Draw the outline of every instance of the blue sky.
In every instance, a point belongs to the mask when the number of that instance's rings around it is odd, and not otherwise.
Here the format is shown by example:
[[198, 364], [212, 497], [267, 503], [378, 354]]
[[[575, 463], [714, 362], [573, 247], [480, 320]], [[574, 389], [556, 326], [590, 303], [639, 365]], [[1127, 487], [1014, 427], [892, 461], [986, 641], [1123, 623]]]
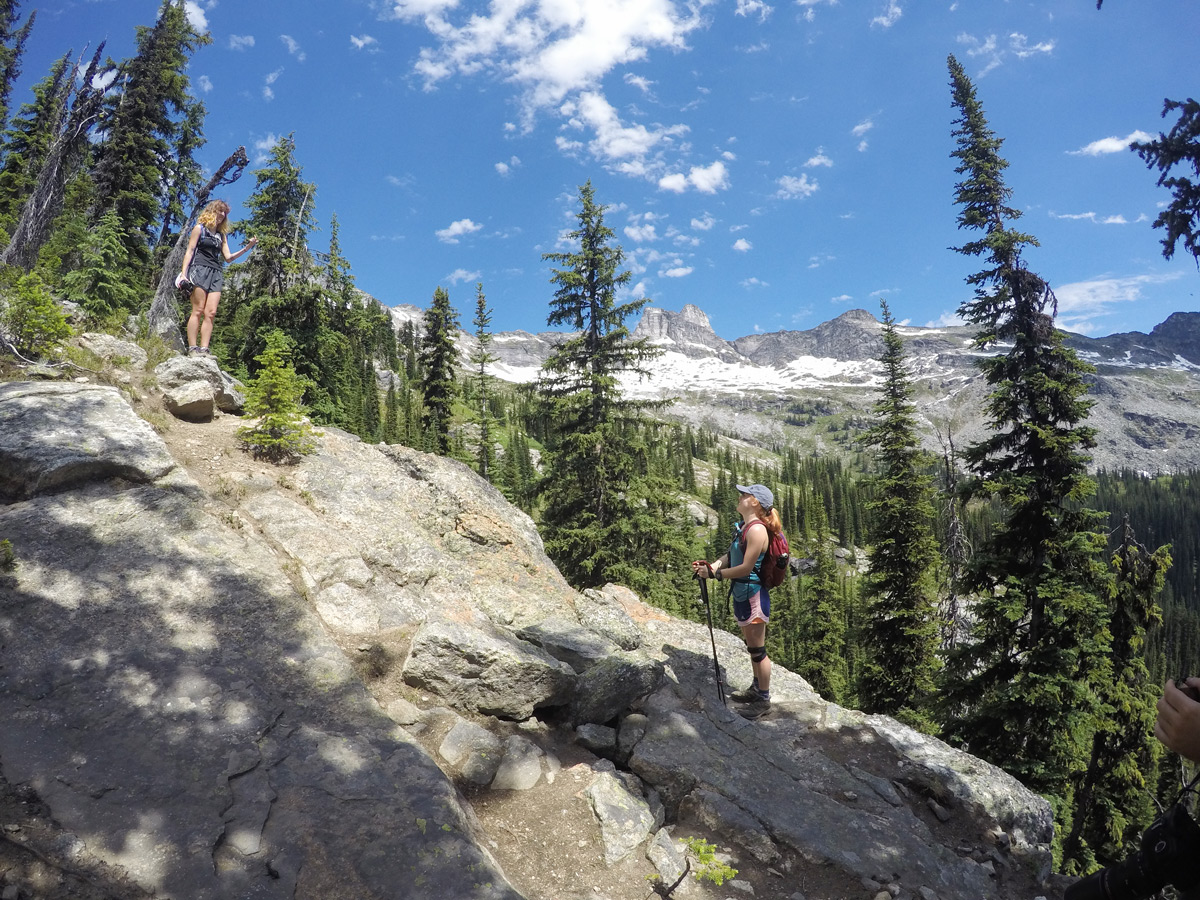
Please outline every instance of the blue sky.
[[[316, 183], [314, 249], [327, 250], [330, 215], [338, 215], [342, 247], [360, 286], [387, 304], [427, 305], [436, 287], [445, 286], [468, 328], [479, 280], [493, 310], [493, 330], [543, 331], [553, 287], [542, 254], [566, 249], [561, 236], [573, 226], [579, 186], [590, 178], [625, 254], [634, 294], [672, 311], [693, 302], [708, 314], [717, 333], [729, 340], [756, 331], [807, 329], [855, 307], [877, 312], [883, 296], [899, 321], [918, 326], [951, 322], [978, 262], [947, 249], [968, 239], [956, 229], [948, 54], [964, 63], [1010, 166], [1005, 174], [1024, 229], [1040, 240], [1025, 261], [1056, 288], [1062, 327], [1090, 335], [1150, 329], [1173, 311], [1196, 311], [1200, 272], [1182, 248], [1167, 262], [1152, 222], [1168, 196], [1127, 143], [1171, 127], [1160, 116], [1163, 99], [1196, 96], [1200, 6], [1195, 0], [1108, 0], [1099, 12], [1092, 0], [692, 0], [343, 0], [194, 0], [188, 14], [213, 37], [193, 58], [188, 74], [209, 109], [201, 161], [210, 171], [241, 143], [257, 168], [278, 136], [293, 133], [305, 179]], [[158, 0], [50, 0], [41, 4], [12, 102], [15, 110], [58, 55], [106, 40], [115, 59], [135, 53], [135, 26], [154, 22]], [[224, 192], [237, 217], [255, 182], [250, 171]]]

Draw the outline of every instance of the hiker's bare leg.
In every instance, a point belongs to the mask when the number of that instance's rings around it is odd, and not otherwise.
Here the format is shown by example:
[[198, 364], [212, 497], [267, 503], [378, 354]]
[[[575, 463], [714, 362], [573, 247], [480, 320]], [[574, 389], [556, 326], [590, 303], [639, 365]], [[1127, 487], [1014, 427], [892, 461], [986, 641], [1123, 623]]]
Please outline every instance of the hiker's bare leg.
[[205, 303], [205, 293], [200, 287], [194, 287], [191, 293], [192, 310], [186, 326], [188, 347], [197, 346], [197, 334]]
[[204, 305], [204, 317], [200, 327], [200, 347], [207, 349], [210, 341], [213, 327], [213, 322], [221, 296], [221, 291], [207, 293]]
[[[740, 626], [747, 647], [765, 647], [765, 637], [767, 622], [752, 622]], [[769, 657], [765, 657], [760, 661], [752, 661], [752, 670], [760, 691], [770, 691], [771, 661]]]

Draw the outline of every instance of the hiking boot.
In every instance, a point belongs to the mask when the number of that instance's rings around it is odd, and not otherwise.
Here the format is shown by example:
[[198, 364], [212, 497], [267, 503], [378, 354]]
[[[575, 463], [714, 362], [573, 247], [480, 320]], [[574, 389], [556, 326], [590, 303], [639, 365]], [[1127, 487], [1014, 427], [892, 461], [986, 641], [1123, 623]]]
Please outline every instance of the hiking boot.
[[751, 703], [762, 698], [756, 685], [753, 684], [745, 689], [739, 689], [729, 694], [729, 699], [735, 702], [742, 703]]
[[752, 720], [760, 718], [768, 714], [771, 710], [771, 700], [760, 695], [755, 700], [741, 705], [735, 711], [744, 718]]

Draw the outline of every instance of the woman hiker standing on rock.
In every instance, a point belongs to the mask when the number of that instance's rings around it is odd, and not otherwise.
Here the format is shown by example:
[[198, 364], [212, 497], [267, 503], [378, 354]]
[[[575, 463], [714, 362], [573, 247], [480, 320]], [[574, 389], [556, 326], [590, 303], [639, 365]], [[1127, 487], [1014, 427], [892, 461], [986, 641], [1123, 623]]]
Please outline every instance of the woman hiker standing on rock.
[[224, 200], [214, 200], [205, 207], [192, 230], [180, 273], [175, 282], [177, 287], [183, 287], [190, 282], [192, 311], [187, 323], [188, 354], [210, 355], [209, 345], [215, 314], [220, 301], [224, 275], [223, 264], [237, 259], [256, 245], [258, 238], [251, 238], [241, 250], [231, 254], [227, 239], [229, 206]]
[[760, 570], [771, 537], [782, 529], [782, 523], [774, 507], [772, 491], [764, 485], [756, 484], [747, 486], [735, 485], [740, 494], [736, 509], [743, 521], [736, 526], [733, 540], [726, 555], [712, 563], [702, 560], [693, 561], [693, 572], [701, 578], [731, 581], [734, 614], [743, 635], [752, 663], [753, 681], [749, 688], [732, 692], [731, 699], [740, 704], [739, 713], [747, 718], [756, 718], [769, 712], [771, 664], [765, 650], [765, 637], [770, 611], [770, 598], [766, 587], [761, 583]]

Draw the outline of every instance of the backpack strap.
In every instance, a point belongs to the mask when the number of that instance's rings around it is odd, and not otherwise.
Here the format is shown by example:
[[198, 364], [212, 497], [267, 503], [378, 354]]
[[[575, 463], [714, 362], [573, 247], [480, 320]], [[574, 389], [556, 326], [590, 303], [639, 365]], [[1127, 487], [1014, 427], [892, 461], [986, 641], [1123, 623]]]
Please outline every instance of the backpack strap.
[[[771, 536], [768, 528], [768, 543], [761, 556], [761, 560], [752, 568], [752, 572], [756, 572], [758, 574], [760, 586], [765, 586], [765, 582], [762, 569], [766, 562], [766, 557], [769, 553]], [[766, 529], [767, 527], [765, 523], [757, 519], [744, 527], [740, 533], [739, 540], [744, 554], [748, 546], [748, 540], [747, 535], [749, 528], [755, 525], [761, 525]], [[730, 579], [730, 581], [745, 582], [749, 579], [747, 575], [740, 578]]]

